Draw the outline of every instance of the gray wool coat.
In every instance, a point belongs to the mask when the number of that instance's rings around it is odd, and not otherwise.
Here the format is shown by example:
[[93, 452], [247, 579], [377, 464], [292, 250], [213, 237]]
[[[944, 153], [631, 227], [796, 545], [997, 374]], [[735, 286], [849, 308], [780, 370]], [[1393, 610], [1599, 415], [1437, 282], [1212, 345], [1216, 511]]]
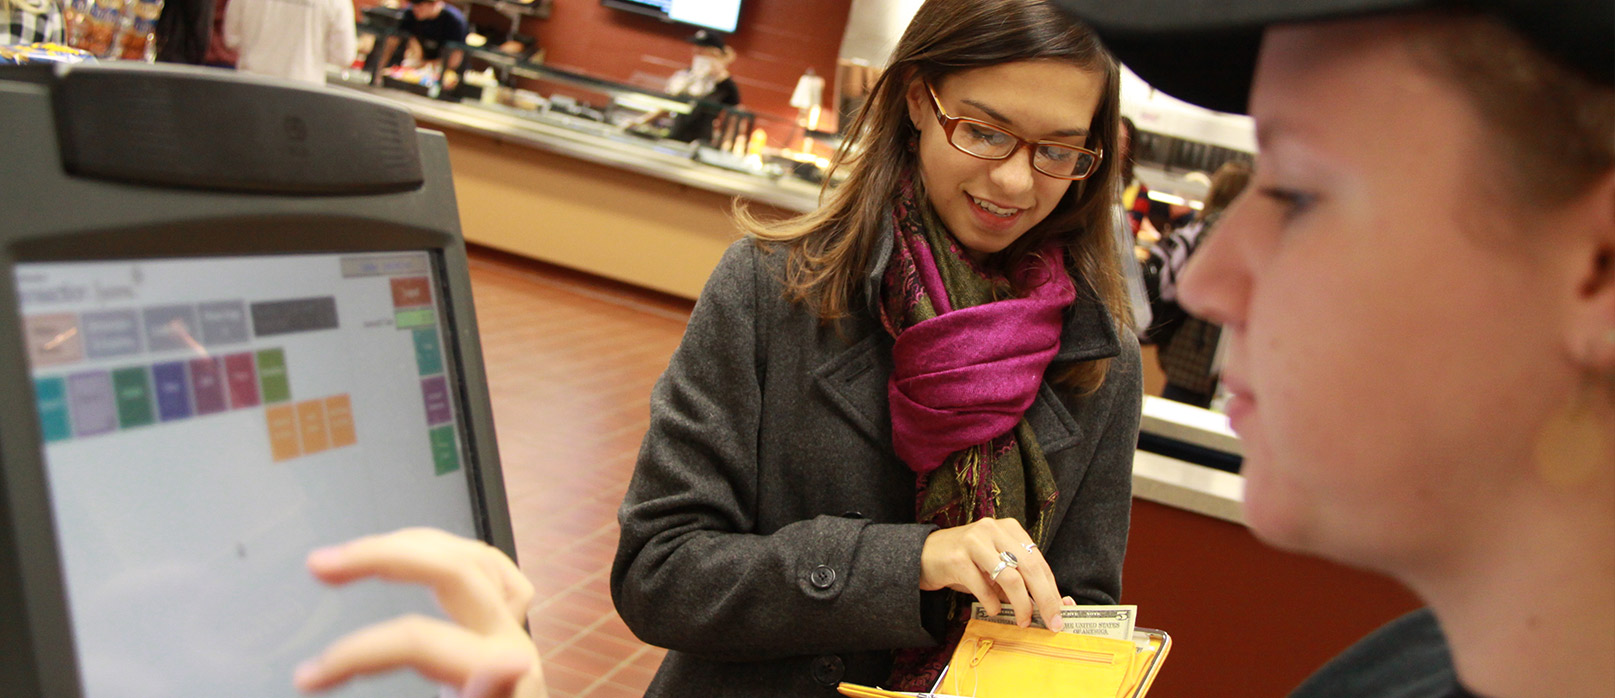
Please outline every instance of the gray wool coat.
[[[648, 696], [836, 696], [836, 683], [884, 684], [895, 648], [935, 645], [943, 629], [947, 592], [919, 591], [920, 558], [924, 540], [936, 527], [915, 522], [916, 476], [892, 450], [887, 397], [892, 341], [872, 312], [856, 313], [837, 334], [800, 305], [786, 301], [780, 281], [785, 253], [765, 251], [749, 239], [731, 245], [701, 294], [681, 343], [651, 397], [651, 422], [619, 517], [621, 535], [611, 577], [612, 596], [623, 620], [644, 641], [670, 650], [648, 691]], [[1081, 396], [1045, 384], [1027, 415], [1056, 476], [1060, 497], [1046, 554], [1062, 592], [1083, 603], [1116, 604], [1130, 514], [1131, 470], [1141, 405], [1139, 348], [1131, 332], [1119, 332], [1099, 303], [1080, 297], [1069, 312], [1055, 364], [1116, 356], [1100, 390]], [[889, 235], [868, 271], [866, 298], [873, 298], [890, 255]]]

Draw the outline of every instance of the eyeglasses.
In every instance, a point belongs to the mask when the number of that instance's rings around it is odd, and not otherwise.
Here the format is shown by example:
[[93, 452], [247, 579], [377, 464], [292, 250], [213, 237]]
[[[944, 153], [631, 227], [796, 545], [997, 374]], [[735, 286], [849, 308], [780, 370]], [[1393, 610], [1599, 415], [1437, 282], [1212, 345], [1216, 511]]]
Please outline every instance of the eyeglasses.
[[995, 125], [971, 118], [949, 116], [944, 110], [932, 86], [926, 81], [926, 87], [933, 102], [937, 119], [951, 146], [973, 157], [989, 160], [1002, 160], [1010, 158], [1023, 146], [1030, 148], [1032, 153], [1031, 164], [1034, 169], [1047, 176], [1065, 180], [1084, 180], [1095, 172], [1102, 158], [1102, 151], [1046, 140], [1030, 141]]

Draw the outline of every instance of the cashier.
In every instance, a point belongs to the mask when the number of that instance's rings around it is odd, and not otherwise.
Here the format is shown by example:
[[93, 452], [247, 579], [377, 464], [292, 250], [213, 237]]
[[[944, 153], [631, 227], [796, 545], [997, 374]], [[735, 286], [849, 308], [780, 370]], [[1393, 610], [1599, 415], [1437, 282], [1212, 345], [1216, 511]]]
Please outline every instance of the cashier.
[[406, 40], [419, 46], [423, 59], [442, 75], [444, 88], [453, 88], [458, 82], [458, 70], [464, 58], [463, 48], [449, 48], [449, 44], [464, 44], [470, 28], [462, 11], [444, 0], [412, 0], [398, 28], [404, 37], [396, 35], [388, 36], [382, 49], [382, 65], [391, 66], [401, 62], [402, 56], [397, 50], [401, 41]]
[[[696, 99], [688, 113], [675, 116], [667, 137], [671, 139], [687, 142], [704, 142], [710, 139], [714, 126], [714, 121], [722, 112], [722, 106], [737, 106], [740, 102], [740, 91], [728, 69], [736, 56], [734, 49], [727, 46], [722, 35], [702, 29], [687, 39], [694, 46], [691, 66], [674, 74], [668, 84], [668, 93], [674, 96]], [[637, 125], [646, 124], [663, 115], [663, 112], [654, 112], [636, 120]]]

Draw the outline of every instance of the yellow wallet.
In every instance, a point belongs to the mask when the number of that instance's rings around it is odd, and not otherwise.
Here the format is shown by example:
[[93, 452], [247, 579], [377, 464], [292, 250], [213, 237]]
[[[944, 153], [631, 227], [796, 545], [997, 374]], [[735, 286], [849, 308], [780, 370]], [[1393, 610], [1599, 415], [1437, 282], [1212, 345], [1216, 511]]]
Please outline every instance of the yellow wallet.
[[1139, 628], [1132, 641], [1006, 625], [983, 620], [971, 620], [934, 693], [906, 693], [844, 683], [838, 688], [842, 694], [856, 698], [901, 698], [958, 696], [965, 698], [1143, 698], [1171, 644], [1170, 637], [1164, 632]]

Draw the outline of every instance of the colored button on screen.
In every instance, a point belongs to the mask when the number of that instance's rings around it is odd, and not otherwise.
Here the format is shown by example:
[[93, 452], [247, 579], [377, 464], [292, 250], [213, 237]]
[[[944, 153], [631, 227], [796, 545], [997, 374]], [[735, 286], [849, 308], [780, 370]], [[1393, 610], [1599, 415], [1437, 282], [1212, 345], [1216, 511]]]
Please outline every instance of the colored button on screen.
[[82, 437], [106, 433], [117, 429], [118, 411], [110, 373], [106, 371], [91, 371], [71, 375], [66, 380], [75, 436]]
[[75, 362], [83, 359], [83, 342], [78, 327], [76, 314], [68, 313], [27, 316], [24, 321], [24, 329], [30, 360], [35, 368]]
[[188, 418], [191, 414], [190, 390], [186, 378], [186, 367], [184, 362], [168, 362], [155, 365], [152, 368], [159, 417], [161, 421], [170, 421]]
[[444, 426], [430, 430], [430, 436], [435, 472], [439, 476], [459, 470], [459, 454], [457, 449], [455, 432], [453, 426]]
[[225, 374], [230, 396], [230, 404], [233, 409], [254, 407], [260, 404], [259, 384], [254, 356], [248, 352], [224, 357]]
[[155, 420], [148, 369], [144, 367], [133, 367], [112, 371], [112, 378], [120, 428], [128, 428], [152, 424]]
[[66, 382], [60, 377], [36, 379], [34, 386], [43, 439], [48, 442], [66, 440], [72, 437], [71, 424], [67, 400]]
[[413, 337], [419, 374], [424, 376], [442, 373], [443, 369], [441, 354], [435, 326], [413, 330]]
[[141, 327], [139, 316], [133, 309], [85, 312], [81, 317], [81, 325], [84, 335], [87, 355], [91, 358], [107, 358], [137, 354], [142, 350]]
[[187, 362], [191, 381], [195, 410], [197, 415], [205, 415], [225, 411], [228, 407], [220, 359], [215, 358], [199, 358]]
[[270, 349], [257, 352], [257, 367], [262, 399], [266, 403], [286, 402], [291, 398], [283, 349]]
[[435, 314], [431, 308], [417, 308], [419, 309], [398, 310], [395, 314], [395, 326], [400, 329], [411, 329], [435, 326]]
[[422, 380], [422, 389], [428, 425], [442, 424], [451, 420], [453, 415], [448, 391], [445, 379], [442, 375], [427, 378]]
[[431, 305], [431, 297], [429, 279], [425, 277], [395, 277], [390, 280], [394, 305], [399, 308]]
[[265, 411], [272, 457], [275, 462], [283, 461], [298, 457], [300, 453], [298, 438], [298, 423], [296, 413], [290, 405], [268, 407]]
[[330, 444], [326, 423], [324, 400], [311, 400], [296, 404], [296, 410], [303, 454], [311, 454], [326, 450]]
[[350, 397], [345, 394], [330, 397], [325, 399], [325, 410], [331, 445], [334, 448], [352, 445], [358, 442], [353, 417]]

